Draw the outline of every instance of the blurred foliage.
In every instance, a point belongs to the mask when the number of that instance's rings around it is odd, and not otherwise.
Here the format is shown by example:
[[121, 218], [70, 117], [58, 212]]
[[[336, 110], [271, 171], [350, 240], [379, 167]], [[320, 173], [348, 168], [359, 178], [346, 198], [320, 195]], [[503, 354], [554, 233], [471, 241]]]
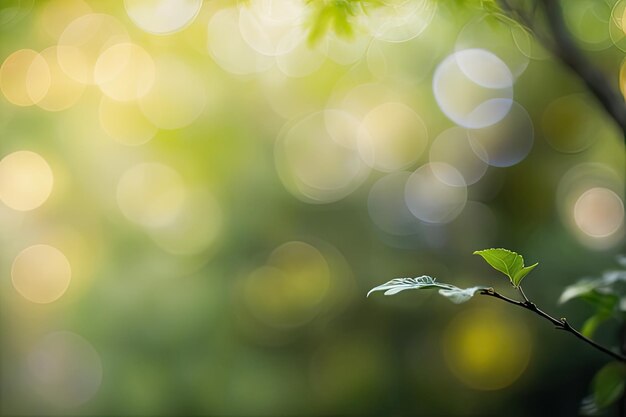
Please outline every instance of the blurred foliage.
[[[365, 299], [368, 289], [395, 276], [442, 276], [463, 288], [476, 282], [499, 289], [507, 283], [471, 252], [481, 247], [509, 247], [542, 264], [525, 283], [527, 295], [551, 313], [562, 312], [575, 325], [621, 307], [555, 302], [565, 286], [607, 269], [624, 249], [624, 174], [626, 166], [623, 137], [579, 81], [546, 53], [525, 28], [484, 9], [484, 2], [408, 0], [372, 2], [250, 0], [246, 2], [30, 0], [0, 2], [0, 329], [0, 412], [4, 415], [225, 415], [330, 414], [467, 415], [574, 415], [590, 384], [606, 358], [524, 314], [483, 299], [473, 299], [462, 308], [413, 294]], [[624, 2], [602, 2], [603, 13], [588, 13], [596, 2], [564, 2], [566, 16], [579, 44], [616, 85], [622, 68], [624, 31], [615, 15]], [[611, 318], [594, 329], [599, 342], [614, 341], [620, 324]], [[614, 397], [614, 383], [605, 398]]]

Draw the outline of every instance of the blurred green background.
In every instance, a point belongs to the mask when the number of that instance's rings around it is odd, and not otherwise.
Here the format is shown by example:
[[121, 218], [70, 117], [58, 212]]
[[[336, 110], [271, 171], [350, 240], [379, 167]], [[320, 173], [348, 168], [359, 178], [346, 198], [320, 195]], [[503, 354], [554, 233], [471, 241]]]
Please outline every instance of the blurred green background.
[[[545, 310], [578, 326], [591, 310], [578, 302], [556, 305], [563, 286], [617, 267], [615, 256], [624, 251], [624, 138], [578, 81], [545, 52], [522, 27], [501, 17], [451, 1], [389, 0], [352, 18], [349, 37], [322, 30], [313, 44], [306, 39], [328, 2], [320, 0], [168, 1], [5, 0], [0, 3], [0, 264], [1, 357], [0, 408], [3, 415], [575, 415], [593, 374], [608, 359], [523, 310], [480, 297], [461, 307], [422, 292], [364, 298], [369, 289], [392, 278], [427, 274], [458, 286], [491, 285], [509, 295], [508, 283], [471, 252], [488, 247], [508, 247], [541, 266], [525, 281], [526, 293]], [[584, 0], [564, 3], [567, 22], [580, 45], [617, 85], [624, 56], [623, 1]], [[598, 333], [598, 340], [611, 344], [617, 329], [609, 322]]]

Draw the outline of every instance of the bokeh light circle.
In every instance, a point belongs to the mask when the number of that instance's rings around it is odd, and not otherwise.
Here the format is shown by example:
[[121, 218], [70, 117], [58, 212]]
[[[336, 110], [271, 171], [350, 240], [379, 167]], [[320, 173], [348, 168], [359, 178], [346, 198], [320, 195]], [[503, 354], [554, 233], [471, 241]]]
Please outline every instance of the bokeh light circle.
[[570, 168], [560, 179], [556, 195], [556, 202], [561, 220], [572, 235], [583, 245], [594, 250], [606, 250], [622, 243], [625, 234], [624, 219], [624, 178], [606, 165], [599, 163], [583, 163]]
[[[215, 13], [210, 20], [207, 27], [207, 48], [211, 56], [221, 68], [230, 73], [241, 75], [251, 74], [266, 71], [274, 65], [275, 61], [274, 57], [261, 54], [255, 50], [244, 40], [238, 26], [240, 10], [234, 8], [221, 10]], [[229, 42], [224, 42], [224, 38], [228, 38]]]
[[130, 220], [140, 225], [150, 228], [162, 227], [173, 221], [179, 215], [185, 200], [185, 187], [183, 179], [178, 172], [168, 166], [157, 163], [141, 163], [130, 168], [123, 174], [118, 183], [117, 190], [117, 203], [123, 214]]
[[[467, 130], [459, 127], [453, 127], [444, 131], [437, 136], [431, 145], [429, 153], [429, 162], [440, 162], [452, 166], [458, 170], [463, 177], [463, 183], [455, 184], [451, 184], [462, 186], [463, 184], [470, 185], [475, 183], [481, 179], [487, 170], [488, 166], [485, 160], [489, 159], [481, 145], [471, 143]], [[441, 179], [445, 180], [445, 172], [438, 173], [439, 164], [432, 165], [435, 174], [442, 175]], [[481, 156], [477, 157], [478, 152]]]
[[38, 52], [28, 49], [21, 49], [10, 54], [4, 61], [0, 69], [0, 89], [8, 101], [17, 106], [30, 106], [39, 102], [46, 94], [50, 86], [50, 71], [46, 60]]
[[40, 54], [46, 61], [50, 77], [50, 83], [49, 87], [42, 98], [35, 103], [46, 111], [61, 111], [71, 107], [79, 101], [85, 89], [84, 85], [71, 78], [63, 71], [58, 60], [58, 47], [54, 46], [43, 50]]
[[83, 0], [56, 0], [43, 3], [39, 13], [39, 24], [48, 35], [56, 41], [68, 25], [74, 20], [82, 16], [92, 12], [91, 7]]
[[113, 99], [120, 101], [134, 100], [146, 95], [153, 86], [155, 78], [155, 65], [150, 55], [141, 46], [131, 43], [118, 43], [108, 48], [99, 56], [95, 66], [94, 78], [96, 83], [104, 94]]
[[[531, 41], [530, 36], [520, 28], [518, 24], [508, 18], [496, 14], [492, 15], [482, 16], [467, 23], [459, 33], [455, 45], [455, 50], [460, 51], [475, 48], [481, 48], [489, 51], [495, 55], [505, 63], [515, 77], [519, 77], [524, 72], [528, 66], [530, 59], [523, 51], [528, 51], [531, 47], [530, 43]], [[514, 30], [518, 31], [519, 35], [514, 37]]]
[[144, 115], [136, 102], [120, 102], [104, 96], [100, 99], [99, 112], [99, 118], [102, 129], [111, 137], [120, 143], [131, 146], [135, 146], [143, 144], [151, 140], [156, 134], [158, 130]]
[[405, 186], [412, 172], [404, 171], [401, 171], [388, 174], [377, 181], [371, 188], [368, 197], [368, 212], [370, 217], [374, 224], [387, 233], [400, 236], [410, 235], [416, 233], [416, 224], [418, 221], [408, 208], [405, 199]]
[[472, 309], [456, 316], [448, 326], [444, 334], [443, 342], [444, 354], [448, 367], [456, 377], [471, 388], [482, 390], [496, 390], [504, 388], [514, 383], [526, 369], [530, 359], [532, 342], [530, 334], [524, 323], [509, 316], [504, 319], [502, 314], [496, 311], [485, 309]]
[[47, 400], [60, 407], [68, 409], [77, 407], [92, 399], [98, 391], [102, 382], [103, 374], [102, 362], [99, 355], [90, 343], [80, 336], [74, 333], [66, 331], [58, 331], [46, 335], [35, 345], [27, 358], [27, 368], [30, 381], [36, 390]]
[[305, 3], [289, 0], [258, 0], [241, 7], [239, 17], [239, 28], [243, 39], [252, 49], [261, 54], [268, 56], [276, 56], [283, 55], [291, 51], [306, 38], [306, 32], [302, 26], [304, 16], [307, 8]]
[[620, 0], [615, 3], [611, 12], [611, 17], [609, 25], [609, 34], [614, 45], [622, 51], [626, 52], [626, 0]]
[[185, 28], [191, 24], [198, 14], [202, 5], [202, 0], [124, 0], [124, 6], [128, 15], [135, 25], [147, 32], [153, 34], [162, 35], [177, 32]]
[[26, 248], [16, 256], [12, 264], [11, 275], [13, 286], [27, 300], [37, 303], [49, 303], [59, 299], [66, 291], [71, 281], [71, 266], [63, 253], [54, 247], [47, 245], [40, 244]]
[[369, 167], [362, 161], [357, 149], [358, 143], [357, 135], [359, 124], [358, 119], [346, 112], [338, 110], [327, 110], [309, 115], [288, 126], [275, 144], [275, 156], [276, 166], [283, 183], [294, 196], [307, 202], [316, 203], [328, 203], [342, 199], [354, 191], [365, 179], [369, 172]]
[[374, 38], [389, 42], [406, 42], [420, 35], [429, 26], [435, 15], [437, 8], [437, 2], [430, 0], [415, 0], [417, 1], [397, 2], [380, 7], [371, 10], [367, 19], [367, 25]]
[[405, 187], [405, 201], [411, 213], [420, 220], [427, 223], [448, 223], [456, 218], [462, 211], [467, 201], [467, 188], [464, 184], [464, 178], [455, 167], [442, 163], [437, 162], [424, 164], [409, 176]]
[[576, 224], [582, 232], [594, 238], [604, 238], [612, 235], [622, 228], [624, 223], [624, 204], [621, 198], [614, 192], [606, 188], [598, 187], [587, 190], [578, 197], [574, 206], [574, 220]]
[[253, 271], [247, 278], [243, 290], [244, 300], [251, 314], [265, 324], [275, 327], [293, 327], [301, 325], [309, 321], [317, 315], [331, 285], [331, 275], [329, 265], [323, 253], [313, 245], [300, 241], [292, 241], [284, 244], [275, 249], [268, 258], [267, 264]]
[[190, 67], [176, 58], [170, 56], [161, 58], [156, 60], [156, 77], [155, 82], [149, 93], [139, 99], [140, 108], [148, 120], [158, 128], [171, 130], [186, 127], [195, 121], [204, 111], [207, 101], [206, 91], [204, 87], [206, 80]]
[[503, 61], [491, 52], [481, 49], [469, 49], [455, 52], [442, 61], [435, 71], [433, 79], [433, 89], [436, 100], [443, 113], [455, 123], [466, 128], [482, 128], [496, 123], [504, 118], [512, 107], [513, 87], [514, 79], [512, 73]]
[[59, 65], [68, 76], [81, 83], [90, 84], [94, 83], [94, 70], [98, 59], [104, 51], [115, 44], [129, 42], [129, 37], [124, 27], [117, 19], [110, 15], [95, 13], [82, 16], [74, 20], [68, 25], [60, 36], [57, 48], [57, 54]]
[[0, 201], [15, 210], [22, 211], [27, 211], [35, 209], [42, 205], [49, 197], [52, 191], [54, 179], [52, 170], [44, 158], [35, 152], [27, 151], [18, 151], [5, 156], [0, 162]]
[[579, 94], [560, 97], [549, 104], [544, 113], [542, 119], [542, 126], [545, 138], [548, 142], [555, 150], [566, 153], [575, 153], [583, 151], [594, 143], [603, 126], [596, 109], [588, 100], [585, 96]]
[[367, 164], [378, 170], [387, 172], [404, 169], [410, 166], [418, 160], [428, 145], [428, 132], [425, 124], [416, 112], [406, 104], [394, 102], [390, 102], [379, 105], [366, 114], [359, 130], [359, 151], [361, 156]]
[[224, 213], [214, 196], [205, 189], [191, 189], [186, 192], [184, 204], [172, 220], [160, 227], [151, 229], [150, 234], [155, 243], [167, 252], [176, 255], [194, 255], [207, 250], [216, 242], [223, 227]]
[[564, 19], [570, 31], [580, 42], [584, 49], [593, 50], [603, 50], [610, 46], [611, 40], [609, 25], [611, 18], [611, 6], [606, 1], [583, 0], [579, 0], [574, 2], [569, 2], [567, 6], [563, 8], [563, 13]]
[[526, 158], [532, 149], [534, 141], [534, 129], [533, 122], [529, 114], [522, 106], [514, 101], [509, 112], [503, 119], [492, 125], [478, 129], [472, 129], [468, 131], [471, 145], [476, 155], [492, 166], [499, 167], [507, 167], [512, 166], [520, 162]]
[[276, 63], [279, 70], [284, 74], [290, 77], [304, 77], [312, 74], [320, 68], [326, 60], [327, 48], [328, 43], [323, 43], [313, 46], [308, 43], [306, 37], [301, 37], [299, 42], [287, 53], [276, 56]]

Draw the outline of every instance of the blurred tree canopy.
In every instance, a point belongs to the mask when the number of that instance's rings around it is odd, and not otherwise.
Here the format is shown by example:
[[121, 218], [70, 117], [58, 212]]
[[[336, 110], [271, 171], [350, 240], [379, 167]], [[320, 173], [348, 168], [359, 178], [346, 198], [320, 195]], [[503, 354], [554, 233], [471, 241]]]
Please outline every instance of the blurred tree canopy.
[[[594, 304], [556, 302], [565, 288], [586, 277], [596, 291], [624, 269], [614, 258], [624, 251], [625, 144], [624, 92], [626, 88], [626, 0], [533, 1], [423, 0], [211, 0], [127, 0], [116, 2], [77, 0], [13, 0], [0, 3], [0, 414], [5, 415], [271, 415], [386, 414], [411, 415], [574, 415], [606, 358], [520, 312], [480, 296], [460, 308], [425, 294], [402, 293], [393, 298], [364, 298], [369, 289], [392, 278], [428, 275], [464, 288], [476, 284], [506, 293], [508, 284], [471, 252], [488, 247], [509, 247], [537, 267], [523, 285], [527, 295], [548, 311], [565, 315], [575, 328], [599, 311]], [[592, 337], [609, 346], [621, 328], [618, 320], [601, 316]], [[602, 377], [612, 381], [622, 372], [609, 366]]]

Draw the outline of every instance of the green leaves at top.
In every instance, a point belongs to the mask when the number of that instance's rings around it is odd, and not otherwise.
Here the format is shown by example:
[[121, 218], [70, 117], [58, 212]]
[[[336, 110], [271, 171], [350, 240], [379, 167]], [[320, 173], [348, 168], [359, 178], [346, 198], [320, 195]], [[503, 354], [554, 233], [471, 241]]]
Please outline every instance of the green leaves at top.
[[537, 263], [527, 267], [524, 266], [524, 260], [522, 256], [514, 252], [504, 249], [484, 249], [486, 250], [475, 251], [474, 254], [479, 255], [492, 267], [509, 277], [511, 283], [514, 287], [518, 287], [525, 276], [533, 270], [539, 264]]

